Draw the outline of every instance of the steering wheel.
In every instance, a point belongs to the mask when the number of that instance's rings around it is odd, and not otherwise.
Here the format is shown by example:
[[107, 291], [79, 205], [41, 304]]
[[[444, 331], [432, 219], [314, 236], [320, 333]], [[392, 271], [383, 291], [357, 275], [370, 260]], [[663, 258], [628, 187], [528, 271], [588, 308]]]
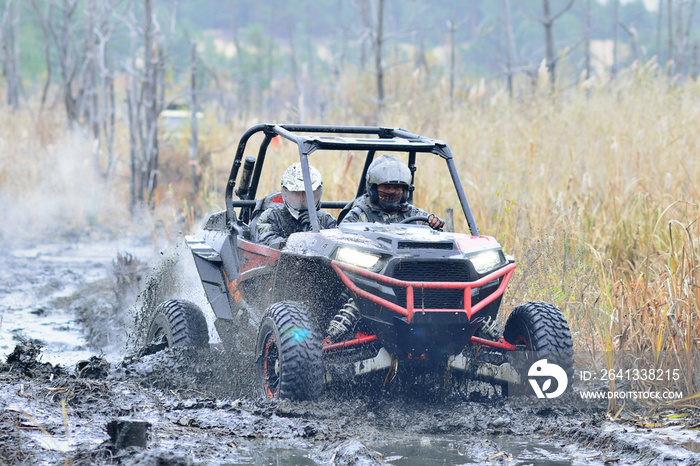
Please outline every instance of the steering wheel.
[[398, 223], [405, 224], [414, 223], [422, 221], [427, 223], [429, 218], [428, 216], [413, 216], [403, 220]]

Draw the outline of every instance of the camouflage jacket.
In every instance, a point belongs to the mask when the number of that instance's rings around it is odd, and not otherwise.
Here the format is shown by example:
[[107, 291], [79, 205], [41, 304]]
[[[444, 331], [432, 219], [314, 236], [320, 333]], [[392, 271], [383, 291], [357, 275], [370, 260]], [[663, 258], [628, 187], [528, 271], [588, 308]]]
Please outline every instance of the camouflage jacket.
[[[263, 244], [274, 247], [281, 247], [289, 236], [294, 233], [307, 231], [311, 231], [312, 227], [307, 218], [306, 221], [295, 219], [283, 204], [279, 204], [266, 209], [259, 217], [251, 232], [254, 241]], [[321, 229], [336, 228], [336, 220], [329, 214], [324, 211], [320, 210], [317, 213], [319, 221], [319, 225]]]
[[429, 214], [421, 209], [409, 204], [403, 210], [396, 212], [387, 212], [377, 205], [371, 202], [367, 193], [354, 201], [353, 206], [344, 218], [341, 223], [366, 222], [375, 222], [388, 224], [400, 222], [412, 216], [428, 216]]

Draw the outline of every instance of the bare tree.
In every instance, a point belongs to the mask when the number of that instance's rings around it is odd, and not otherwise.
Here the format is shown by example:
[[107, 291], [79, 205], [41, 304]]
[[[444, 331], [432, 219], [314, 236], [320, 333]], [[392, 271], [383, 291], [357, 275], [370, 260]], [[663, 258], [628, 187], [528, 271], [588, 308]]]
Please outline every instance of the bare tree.
[[426, 57], [425, 33], [422, 29], [413, 33], [416, 38], [416, 43], [417, 41], [414, 57], [414, 66], [416, 70], [422, 69], [428, 72], [428, 65]]
[[[48, 75], [41, 95], [41, 107], [43, 111], [52, 77], [52, 62], [55, 55], [60, 72], [60, 85], [69, 125], [82, 124], [87, 126], [95, 142], [92, 157], [96, 171], [109, 181], [112, 177], [117, 159], [114, 149], [115, 119], [114, 73], [109, 62], [109, 44], [117, 25], [115, 12], [123, 0], [88, 0], [86, 9], [80, 11], [78, 0], [49, 0], [45, 2], [31, 0], [31, 5], [37, 16], [44, 38], [44, 50]], [[103, 164], [100, 156], [106, 146], [107, 158]], [[86, 19], [85, 27], [80, 27], [83, 11]]]
[[662, 13], [663, 7], [663, 0], [658, 0], [657, 15], [657, 19], [656, 42], [656, 51], [657, 61], [661, 63], [661, 49], [662, 31], [663, 17]]
[[696, 0], [692, 0], [690, 6], [689, 14], [687, 16], [687, 22], [685, 30], [685, 34], [683, 44], [684, 50], [690, 43], [690, 36], [695, 7], [696, 5]]
[[384, 75], [383, 56], [382, 49], [384, 41], [383, 30], [384, 4], [384, 0], [378, 0], [377, 11], [377, 22], [374, 40], [375, 56], [375, 68], [377, 88], [377, 102], [378, 113], [381, 113], [385, 97], [384, 84]]
[[683, 72], [684, 36], [683, 20], [684, 16], [684, 8], [687, 0], [678, 0], [676, 11], [677, 15], [676, 36], [675, 46], [676, 44], [675, 59], [675, 71], [679, 74]]
[[[690, 34], [696, 1], [697, 0], [680, 0], [677, 9], [677, 19], [676, 58], [676, 71], [679, 73], [683, 73], [684, 69], [685, 58], [688, 46], [690, 43]], [[689, 2], [689, 8], [686, 16], [686, 12], [685, 7]], [[683, 23], [685, 19], [686, 24]]]
[[75, 82], [84, 56], [84, 41], [75, 40], [74, 23], [78, 0], [49, 0], [49, 7], [47, 15], [47, 22], [52, 40], [56, 47], [64, 105], [69, 124], [78, 122], [84, 90], [81, 86], [76, 86]]
[[513, 68], [515, 57], [515, 43], [510, 14], [510, 0], [502, 0], [503, 17], [506, 46], [506, 62], [507, 84], [509, 94], [512, 98], [514, 92], [513, 85], [513, 78], [514, 72]]
[[542, 24], [545, 32], [546, 64], [552, 86], [554, 86], [556, 79], [555, 75], [556, 67], [556, 61], [554, 48], [553, 27], [555, 22], [566, 12], [571, 8], [575, 0], [569, 0], [566, 6], [564, 6], [557, 14], [551, 15], [550, 0], [543, 0], [543, 17], [533, 19]]
[[15, 111], [19, 106], [20, 86], [21, 85], [19, 65], [19, 42], [18, 38], [19, 16], [19, 11], [13, 0], [5, 0], [5, 8], [0, 21], [0, 44], [2, 48], [2, 52], [1, 56], [3, 67], [3, 75], [6, 81], [7, 90], [6, 93], [7, 104]]
[[[84, 111], [87, 124], [93, 134], [94, 140], [99, 141], [101, 127], [99, 117], [99, 98], [98, 75], [98, 68], [96, 36], [95, 32], [97, 19], [97, 7], [96, 0], [88, 0], [88, 8], [87, 12], [88, 20], [88, 27], [86, 33], [86, 41], [85, 60], [82, 84], [85, 94], [85, 107]], [[97, 166], [98, 152], [96, 149], [93, 158]]]
[[116, 165], [117, 157], [114, 151], [115, 123], [115, 105], [114, 72], [109, 59], [107, 45], [111, 40], [117, 24], [113, 19], [113, 13], [123, 0], [111, 0], [109, 1], [100, 1], [96, 24], [92, 32], [95, 39], [95, 66], [96, 88], [93, 93], [98, 96], [98, 102], [94, 111], [94, 118], [99, 129], [101, 125], [101, 135], [99, 130], [95, 132], [100, 148], [104, 144], [107, 150], [107, 162], [104, 170], [100, 170], [103, 177], [109, 181], [111, 181]]
[[591, 50], [591, 0], [586, 0], [585, 15], [584, 35], [585, 49], [585, 67], [586, 79], [589, 79], [592, 75]]
[[134, 0], [131, 1], [131, 20], [128, 25], [131, 32], [131, 60], [129, 68], [131, 79], [127, 93], [128, 99], [130, 136], [131, 196], [130, 206], [132, 214], [147, 204], [152, 207], [154, 203], [154, 195], [158, 180], [159, 147], [158, 138], [158, 117], [163, 109], [165, 88], [164, 75], [165, 68], [163, 46], [158, 43], [161, 38], [158, 26], [152, 10], [152, 0], [144, 0], [144, 25], [142, 32], [144, 51], [142, 76], [136, 67], [139, 32], [134, 10]]
[[267, 46], [267, 54], [266, 52], [267, 60], [267, 100], [266, 110], [268, 118], [272, 118], [273, 113], [274, 89], [273, 85], [274, 75], [274, 54], [275, 50], [274, 45], [275, 18], [276, 14], [276, 6], [274, 0], [270, 0], [269, 5], [270, 10], [268, 15], [269, 19], [269, 32]]
[[197, 120], [198, 106], [197, 74], [198, 72], [198, 59], [196, 42], [192, 41], [191, 46], [191, 68], [190, 91], [190, 110], [191, 136], [189, 142], [189, 154], [193, 183], [194, 193], [197, 194], [199, 190], [198, 139], [198, 124]]
[[668, 58], [669, 74], [672, 75], [674, 74], [674, 65], [675, 61], [673, 43], [673, 0], [667, 0], [667, 11], [668, 33]]
[[52, 79], [52, 72], [51, 47], [50, 49], [51, 39], [45, 12], [43, 10], [43, 3], [40, 5], [37, 0], [31, 0], [31, 4], [37, 15], [43, 36], [45, 58], [46, 60], [47, 78], [43, 88], [40, 103], [40, 111], [43, 111], [45, 104], [48, 92]]
[[371, 41], [374, 29], [374, 25], [372, 23], [372, 18], [370, 4], [370, 0], [356, 0], [355, 5], [360, 17], [363, 27], [362, 32], [359, 38], [360, 51], [359, 58], [359, 67], [361, 71], [365, 71], [367, 59], [367, 43]]
[[618, 35], [617, 35], [619, 19], [619, 0], [613, 0], [613, 25], [612, 29], [613, 51], [613, 61], [611, 69], [611, 74], [613, 78], [616, 76], [618, 69]]

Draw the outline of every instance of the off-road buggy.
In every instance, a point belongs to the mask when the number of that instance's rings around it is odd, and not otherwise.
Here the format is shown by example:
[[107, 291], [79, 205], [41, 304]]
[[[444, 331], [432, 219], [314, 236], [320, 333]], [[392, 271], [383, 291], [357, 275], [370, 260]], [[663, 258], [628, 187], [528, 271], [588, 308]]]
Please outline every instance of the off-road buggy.
[[[566, 319], [559, 309], [544, 302], [530, 302], [519, 306], [509, 315], [504, 330], [497, 320], [502, 297], [516, 265], [494, 238], [480, 235], [448, 146], [443, 142], [394, 128], [284, 125], [261, 124], [248, 129], [241, 137], [224, 194], [226, 210], [211, 215], [202, 231], [186, 238], [215, 318], [215, 327], [224, 345], [237, 346], [236, 326], [242, 316], [258, 325], [254, 369], [255, 391], [264, 398], [316, 399], [328, 384], [346, 383], [366, 377], [384, 385], [398, 374], [405, 380], [430, 374], [441, 376], [453, 374], [526, 388], [527, 370], [535, 360], [545, 358], [563, 368], [569, 377], [573, 372], [572, 340]], [[423, 223], [427, 217], [412, 217], [400, 224], [342, 223], [354, 200], [322, 201], [321, 208], [340, 210], [337, 229], [320, 230], [316, 211], [310, 211], [311, 231], [292, 234], [280, 251], [251, 241], [251, 230], [263, 209], [282, 200], [279, 193], [257, 193], [262, 170], [274, 153], [268, 149], [275, 138], [291, 141], [298, 146], [308, 205], [315, 205], [309, 175], [309, 155], [320, 150], [324, 157], [350, 152], [364, 154], [364, 167], [357, 186], [356, 198], [364, 194], [366, 173], [376, 154], [388, 153], [404, 157], [414, 176], [424, 157], [440, 157], [445, 163], [470, 232], [465, 234], [433, 230]], [[207, 322], [201, 310], [189, 301], [171, 300], [158, 305], [146, 338], [151, 344], [208, 346]], [[255, 157], [243, 154], [253, 135], [262, 140]], [[323, 173], [324, 161], [315, 154], [314, 163]]]

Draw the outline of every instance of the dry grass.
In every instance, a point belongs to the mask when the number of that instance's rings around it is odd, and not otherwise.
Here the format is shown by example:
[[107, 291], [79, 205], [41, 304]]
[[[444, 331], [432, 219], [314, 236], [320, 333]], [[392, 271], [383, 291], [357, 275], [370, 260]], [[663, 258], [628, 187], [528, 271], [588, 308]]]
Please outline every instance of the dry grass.
[[[534, 89], [529, 96], [511, 101], [503, 90], [480, 83], [462, 83], [453, 109], [445, 102], [446, 82], [397, 67], [389, 73], [389, 94], [380, 125], [401, 127], [449, 142], [482, 234], [495, 235], [520, 264], [505, 302], [509, 309], [521, 301], [538, 299], [553, 302], [564, 310], [575, 336], [578, 351], [649, 351], [659, 365], [680, 364], [685, 376], [677, 385], [688, 395], [700, 390], [690, 359], [700, 344], [700, 290], [697, 286], [700, 260], [700, 161], [697, 136], [700, 132], [700, 82], [670, 82], [653, 62], [631, 68], [612, 83], [590, 81], [554, 94]], [[108, 187], [90, 173], [89, 144], [77, 136], [67, 136], [59, 115], [40, 124], [25, 115], [10, 115], [3, 109], [0, 148], [0, 195], [4, 200], [36, 207], [48, 191], [73, 209], [70, 214], [50, 217], [58, 229], [99, 229], [111, 224], [127, 225], [128, 167], [125, 133], [117, 144], [121, 155], [118, 180]], [[193, 229], [203, 213], [223, 209], [222, 193], [239, 136], [255, 121], [222, 122], [211, 108], [203, 122], [202, 191], [191, 193], [184, 137], [172, 137], [164, 151], [157, 210], [147, 218], [150, 230], [174, 237], [179, 230]], [[325, 120], [310, 123], [371, 124], [375, 118], [371, 79], [348, 73], [330, 94], [336, 103], [328, 107]], [[351, 194], [361, 162], [350, 153], [334, 163], [312, 160], [326, 176], [325, 199], [347, 199]], [[454, 204], [447, 178], [432, 176], [418, 179], [415, 204], [437, 213]], [[280, 145], [260, 187], [263, 191], [276, 189], [280, 172], [297, 156], [294, 148]], [[88, 180], [97, 194], [89, 199], [71, 197], [76, 180]], [[25, 210], [31, 225], [41, 225], [46, 211]], [[292, 121], [293, 111], [276, 121]]]

